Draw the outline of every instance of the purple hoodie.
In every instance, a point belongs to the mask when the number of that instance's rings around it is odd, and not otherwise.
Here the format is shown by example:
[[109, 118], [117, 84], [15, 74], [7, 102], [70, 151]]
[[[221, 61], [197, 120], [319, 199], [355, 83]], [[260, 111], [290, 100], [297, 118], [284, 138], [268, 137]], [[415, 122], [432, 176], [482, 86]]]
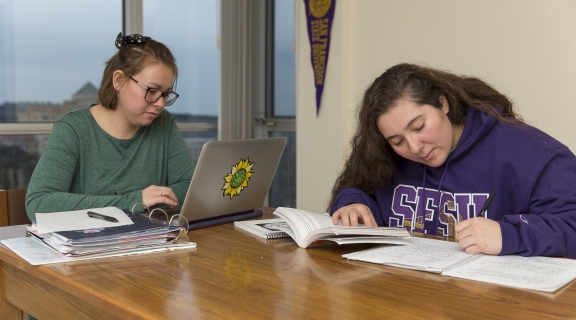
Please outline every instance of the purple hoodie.
[[[477, 216], [491, 191], [497, 189], [497, 194], [484, 216], [499, 222], [502, 233], [502, 250], [500, 255], [515, 254], [526, 256], [563, 256], [576, 258], [576, 157], [567, 147], [543, 132], [526, 124], [516, 125], [504, 124], [488, 114], [469, 108], [462, 136], [457, 145], [442, 166], [434, 168], [405, 159], [398, 163], [391, 185], [377, 189], [374, 195], [369, 195], [355, 188], [347, 188], [340, 191], [331, 207], [331, 214], [342, 206], [353, 203], [362, 203], [370, 208], [378, 225], [393, 226], [404, 226], [408, 229], [429, 234], [447, 235], [446, 219], [439, 220], [439, 203], [443, 205], [445, 214], [466, 219]], [[451, 211], [446, 203], [449, 199], [455, 202], [455, 208]]]

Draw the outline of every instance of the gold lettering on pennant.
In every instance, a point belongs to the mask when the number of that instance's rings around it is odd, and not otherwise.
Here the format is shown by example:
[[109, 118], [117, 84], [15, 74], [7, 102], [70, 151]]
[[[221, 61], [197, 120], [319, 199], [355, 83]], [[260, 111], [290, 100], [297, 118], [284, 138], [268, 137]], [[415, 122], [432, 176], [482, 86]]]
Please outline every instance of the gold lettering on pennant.
[[320, 38], [320, 31], [319, 24], [319, 20], [315, 20], [311, 21], [311, 42], [318, 42]]
[[328, 32], [329, 18], [314, 20], [310, 22], [311, 28], [312, 55], [313, 59], [313, 67], [315, 75], [315, 83], [319, 85], [323, 84], [323, 77], [325, 68], [326, 56], [326, 51], [328, 40]]
[[329, 20], [328, 18], [324, 18], [324, 19], [317, 20], [319, 21], [320, 36], [327, 36], [328, 34], [328, 24]]
[[313, 66], [315, 73], [315, 78], [316, 84], [323, 84], [323, 77], [325, 66], [326, 53], [327, 43], [327, 39], [321, 39], [320, 43], [316, 43], [312, 45], [313, 62]]
[[324, 18], [326, 19], [320, 19], [311, 21], [311, 41], [314, 42], [319, 42], [321, 39], [321, 37], [327, 37], [328, 35], [328, 18]]

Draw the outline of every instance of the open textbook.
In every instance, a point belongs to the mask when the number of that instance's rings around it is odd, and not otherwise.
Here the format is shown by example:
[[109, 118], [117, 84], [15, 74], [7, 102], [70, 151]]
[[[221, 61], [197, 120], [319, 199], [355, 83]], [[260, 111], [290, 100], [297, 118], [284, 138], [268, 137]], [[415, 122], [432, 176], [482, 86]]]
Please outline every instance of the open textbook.
[[298, 209], [282, 207], [278, 207], [274, 212], [275, 215], [283, 219], [289, 226], [277, 226], [277, 229], [284, 231], [293, 238], [300, 248], [305, 248], [316, 241], [323, 240], [328, 240], [333, 241], [339, 244], [363, 243], [409, 244], [404, 238], [411, 236], [405, 228], [389, 227], [367, 227], [363, 226], [349, 227], [343, 226], [341, 222], [337, 225], [334, 225], [330, 216], [326, 214], [315, 213]]
[[525, 257], [513, 255], [503, 256], [494, 256], [481, 254], [471, 255], [462, 250], [457, 243], [431, 239], [413, 237], [406, 240], [411, 244], [404, 246], [383, 246], [343, 255], [344, 258], [404, 268], [438, 273], [447, 276], [545, 292], [555, 292], [576, 278], [576, 260], [571, 259], [544, 257]]

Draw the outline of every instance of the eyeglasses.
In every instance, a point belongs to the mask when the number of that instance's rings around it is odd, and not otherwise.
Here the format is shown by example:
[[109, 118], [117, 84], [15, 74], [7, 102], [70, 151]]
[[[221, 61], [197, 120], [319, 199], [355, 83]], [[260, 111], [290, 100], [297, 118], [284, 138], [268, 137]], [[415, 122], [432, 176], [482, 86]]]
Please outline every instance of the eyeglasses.
[[168, 92], [164, 93], [164, 92], [158, 89], [153, 88], [149, 88], [145, 86], [141, 83], [130, 76], [128, 77], [134, 81], [146, 90], [145, 99], [148, 103], [153, 103], [157, 102], [160, 98], [164, 98], [164, 102], [165, 106], [170, 106], [176, 101], [179, 96], [176, 92]]

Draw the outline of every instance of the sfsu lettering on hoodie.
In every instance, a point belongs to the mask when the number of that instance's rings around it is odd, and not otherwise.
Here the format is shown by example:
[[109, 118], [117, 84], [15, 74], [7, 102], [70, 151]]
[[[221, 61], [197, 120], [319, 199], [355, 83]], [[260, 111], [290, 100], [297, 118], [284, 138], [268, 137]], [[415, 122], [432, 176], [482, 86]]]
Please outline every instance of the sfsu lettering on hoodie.
[[[448, 236], [448, 227], [449, 215], [457, 221], [477, 216], [489, 195], [488, 193], [451, 193], [427, 188], [425, 192], [423, 188], [400, 184], [394, 190], [391, 209], [392, 213], [389, 219], [388, 225], [392, 227], [399, 227], [404, 226], [409, 230], [431, 234], [436, 234], [442, 236]], [[442, 212], [442, 216], [438, 219], [438, 214]], [[485, 216], [489, 216], [488, 210]], [[442, 204], [443, 208], [438, 205]], [[437, 232], [433, 232], [436, 228]]]

